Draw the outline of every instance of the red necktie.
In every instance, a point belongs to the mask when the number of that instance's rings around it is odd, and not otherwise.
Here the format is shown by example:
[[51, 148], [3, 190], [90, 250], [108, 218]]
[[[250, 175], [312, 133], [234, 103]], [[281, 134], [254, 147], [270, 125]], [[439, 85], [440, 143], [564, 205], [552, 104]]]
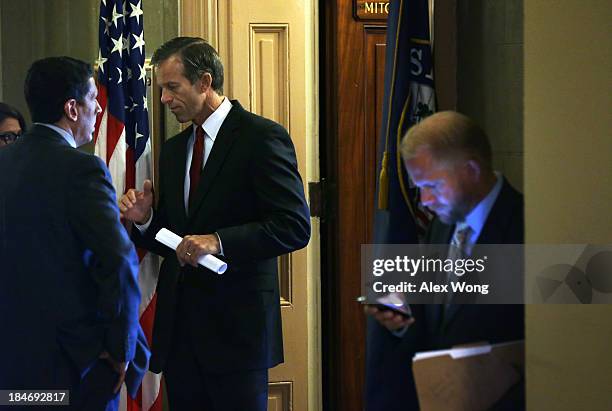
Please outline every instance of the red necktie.
[[198, 185], [202, 168], [203, 159], [204, 155], [204, 131], [202, 127], [198, 126], [196, 129], [196, 136], [193, 148], [192, 158], [189, 175], [190, 175], [189, 201], [189, 205], [194, 200]]

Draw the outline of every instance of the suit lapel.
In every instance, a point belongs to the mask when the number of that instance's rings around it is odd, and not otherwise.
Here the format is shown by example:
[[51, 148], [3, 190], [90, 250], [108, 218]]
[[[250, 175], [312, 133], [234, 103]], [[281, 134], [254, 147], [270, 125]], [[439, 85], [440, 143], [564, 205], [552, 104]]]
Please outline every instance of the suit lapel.
[[235, 99], [232, 103], [232, 108], [223, 122], [215, 140], [214, 144], [201, 175], [193, 204], [189, 211], [189, 220], [193, 217], [210, 191], [216, 177], [222, 166], [225, 159], [238, 135], [237, 130], [239, 128], [241, 112], [244, 110]]
[[[444, 259], [448, 256], [448, 246], [455, 226], [445, 224], [436, 218], [431, 224], [430, 228], [427, 234], [426, 243], [434, 245], [446, 245], [445, 254], [438, 257]], [[431, 325], [431, 332], [436, 333], [442, 327], [446, 320], [444, 310], [444, 304], [435, 304], [433, 303], [425, 306], [425, 314], [427, 323]]]
[[[505, 198], [508, 193], [509, 186], [504, 177], [502, 188], [490, 212], [474, 247], [472, 251], [473, 256], [479, 244], [499, 244], [503, 243], [502, 233], [503, 221], [507, 213], [506, 206], [507, 202]], [[461, 304], [451, 304], [445, 312], [444, 324], [446, 328], [463, 305]]]
[[[461, 305], [451, 303], [447, 308], [444, 304], [440, 304], [437, 311], [440, 317], [438, 321], [443, 329], [448, 326], [456, 314], [459, 309], [460, 309]], [[441, 233], [443, 241], [447, 245], [445, 258], [448, 256], [450, 245], [451, 240], [456, 227], [455, 225], [444, 225], [445, 229]]]
[[170, 167], [170, 182], [167, 195], [172, 208], [172, 215], [180, 216], [179, 225], [184, 229], [187, 219], [184, 200], [185, 196], [184, 191], [186, 163], [187, 159], [187, 143], [192, 133], [193, 128], [189, 127], [174, 138], [178, 139], [174, 152], [170, 153], [172, 159], [172, 163], [179, 165], [175, 167]]
[[[450, 304], [443, 314], [444, 316], [444, 326], [446, 329], [455, 317], [457, 313], [463, 306], [463, 304]], [[444, 306], [442, 306], [443, 311], [444, 310]]]

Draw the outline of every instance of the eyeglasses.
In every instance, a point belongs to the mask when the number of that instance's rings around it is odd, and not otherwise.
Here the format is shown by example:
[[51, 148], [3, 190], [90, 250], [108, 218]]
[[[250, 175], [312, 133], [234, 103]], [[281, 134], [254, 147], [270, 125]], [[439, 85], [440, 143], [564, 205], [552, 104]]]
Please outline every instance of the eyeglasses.
[[0, 141], [2, 141], [6, 144], [12, 143], [16, 141], [22, 134], [22, 132], [3, 132], [5, 133], [0, 133]]

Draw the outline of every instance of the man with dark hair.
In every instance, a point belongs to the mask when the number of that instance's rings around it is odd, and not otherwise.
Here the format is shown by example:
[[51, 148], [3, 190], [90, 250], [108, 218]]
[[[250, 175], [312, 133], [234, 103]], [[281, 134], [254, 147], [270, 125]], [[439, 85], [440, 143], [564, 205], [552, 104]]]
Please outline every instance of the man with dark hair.
[[26, 124], [24, 118], [18, 110], [7, 104], [0, 102], [0, 148], [16, 141], [26, 129]]
[[[513, 188], [503, 176], [492, 169], [492, 151], [488, 138], [482, 129], [467, 117], [456, 112], [447, 111], [434, 114], [411, 128], [403, 139], [400, 148], [404, 164], [413, 182], [420, 190], [422, 203], [436, 214], [426, 238], [426, 243], [451, 245], [468, 257], [477, 244], [522, 244], [524, 235], [523, 196]], [[366, 306], [366, 313], [371, 314], [381, 325], [389, 330], [386, 352], [376, 353], [378, 362], [387, 365], [377, 367], [376, 373], [393, 373], [398, 376], [394, 384], [395, 392], [371, 401], [368, 411], [385, 410], [418, 410], [418, 401], [410, 368], [410, 360], [416, 351], [444, 349], [457, 345], [485, 341], [492, 343], [524, 339], [524, 310], [522, 305], [481, 305], [453, 304], [451, 299], [449, 304], [413, 306], [413, 317], [408, 319], [389, 311], [379, 311], [373, 306]], [[524, 393], [521, 382], [496, 404], [496, 410], [524, 410]], [[396, 358], [402, 358], [405, 363], [398, 362]], [[390, 352], [396, 356], [393, 362]], [[521, 281], [522, 276], [517, 276], [517, 281]]]
[[0, 280], [0, 328], [8, 332], [0, 341], [0, 389], [31, 390], [68, 389], [71, 408], [80, 410], [117, 409], [118, 391], [125, 380], [130, 395], [134, 396], [146, 369], [149, 355], [145, 338], [138, 322], [139, 294], [137, 278], [138, 260], [133, 246], [120, 222], [115, 194], [107, 168], [99, 158], [75, 149], [91, 140], [97, 114], [101, 111], [96, 98], [97, 93], [90, 64], [68, 57], [51, 57], [34, 62], [26, 75], [25, 96], [35, 125], [18, 141], [0, 151]]
[[200, 80], [205, 73], [210, 73], [212, 80], [211, 87], [220, 97], [223, 94], [224, 70], [222, 63], [215, 49], [204, 40], [202, 39], [190, 37], [176, 37], [162, 45], [154, 54], [151, 63], [156, 65], [170, 58], [174, 55], [179, 55], [184, 64], [184, 76], [193, 84]]
[[[154, 53], [152, 60], [162, 92], [161, 99], [181, 122], [190, 122], [194, 124], [164, 144], [160, 158], [160, 194], [157, 208], [152, 210], [153, 198], [150, 181], [145, 182], [143, 191], [130, 190], [119, 202], [124, 218], [137, 223], [132, 235], [136, 242], [165, 257], [159, 276], [157, 306], [153, 336], [151, 369], [157, 372], [164, 371], [171, 408], [181, 410], [254, 411], [267, 409], [268, 368], [283, 362], [282, 334], [277, 267], [277, 256], [302, 248], [308, 243], [310, 234], [309, 214], [292, 142], [286, 130], [278, 124], [245, 111], [238, 102], [222, 96], [223, 68], [215, 49], [201, 38], [179, 37], [169, 41]], [[198, 259], [205, 254], [215, 254], [228, 262], [228, 270], [222, 275], [218, 275], [198, 265]], [[162, 226], [184, 237], [175, 252], [155, 242], [154, 236]]]

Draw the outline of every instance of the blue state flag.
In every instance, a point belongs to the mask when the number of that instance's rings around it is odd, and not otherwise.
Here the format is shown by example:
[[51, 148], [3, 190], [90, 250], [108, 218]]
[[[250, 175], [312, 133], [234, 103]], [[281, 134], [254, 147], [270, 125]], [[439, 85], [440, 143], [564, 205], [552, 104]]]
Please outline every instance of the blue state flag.
[[381, 151], [378, 158], [377, 206], [374, 217], [374, 243], [382, 244], [399, 243], [417, 243], [424, 235], [432, 215], [419, 202], [417, 189], [412, 187], [402, 162], [399, 147], [402, 138], [410, 127], [435, 111], [435, 94], [433, 74], [433, 65], [428, 6], [428, 0], [401, 0], [391, 2], [388, 18], [385, 69], [385, 83], [384, 100], [380, 147]]

